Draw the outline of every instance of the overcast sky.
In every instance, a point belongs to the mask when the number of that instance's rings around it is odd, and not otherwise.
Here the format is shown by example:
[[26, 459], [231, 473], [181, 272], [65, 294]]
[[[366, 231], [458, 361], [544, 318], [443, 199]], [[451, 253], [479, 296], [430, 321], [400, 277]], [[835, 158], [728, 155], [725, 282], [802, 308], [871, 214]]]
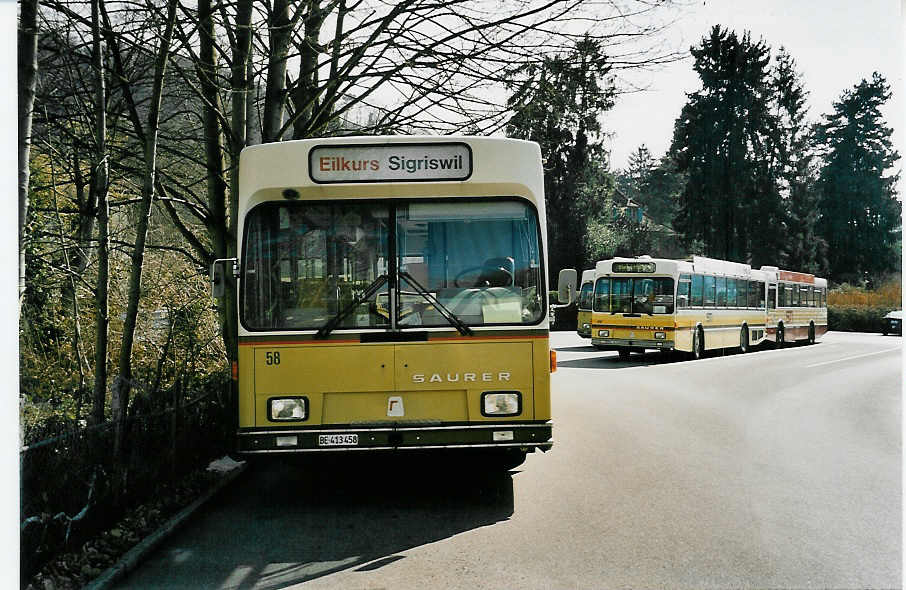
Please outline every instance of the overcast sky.
[[[761, 38], [772, 48], [772, 56], [783, 45], [795, 60], [809, 94], [810, 119], [816, 120], [823, 114], [831, 112], [833, 101], [838, 100], [842, 92], [871, 77], [873, 71], [879, 71], [891, 85], [893, 95], [884, 112], [887, 124], [894, 129], [894, 140], [901, 155], [906, 156], [903, 140], [904, 122], [904, 37], [903, 0], [697, 0], [679, 15], [679, 20], [667, 34], [670, 45], [688, 52], [690, 46], [697, 45], [714, 24], [719, 24], [737, 32], [750, 31], [754, 42]], [[643, 73], [632, 79], [635, 83], [649, 86], [650, 90], [622, 96], [616, 106], [604, 116], [604, 126], [614, 133], [610, 147], [612, 151], [612, 169], [624, 168], [630, 153], [644, 142], [655, 157], [663, 155], [669, 146], [674, 122], [686, 100], [686, 93], [701, 88], [690, 57], [655, 72]]]

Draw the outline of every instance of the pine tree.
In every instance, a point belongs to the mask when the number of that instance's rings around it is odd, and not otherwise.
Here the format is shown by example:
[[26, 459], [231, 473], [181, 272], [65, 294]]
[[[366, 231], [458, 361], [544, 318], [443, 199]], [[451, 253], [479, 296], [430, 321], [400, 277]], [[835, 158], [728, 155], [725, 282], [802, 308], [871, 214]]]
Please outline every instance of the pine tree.
[[839, 101], [833, 104], [834, 113], [825, 116], [817, 131], [818, 141], [823, 151], [824, 164], [820, 172], [819, 231], [828, 244], [828, 277], [838, 281], [860, 280], [866, 276], [873, 277], [898, 267], [900, 254], [892, 247], [896, 242], [895, 233], [901, 225], [901, 204], [896, 198], [896, 184], [900, 173], [889, 174], [899, 156], [891, 142], [892, 129], [884, 123], [880, 108], [891, 97], [890, 88], [883, 76], [875, 72], [870, 82], [864, 79], [851, 90], [844, 91]]
[[774, 176], [779, 183], [779, 189], [783, 198], [787, 217], [784, 250], [778, 253], [777, 264], [800, 271], [818, 273], [825, 266], [826, 243], [817, 233], [818, 210], [817, 174], [811, 131], [806, 120], [807, 109], [806, 102], [808, 94], [804, 87], [794, 59], [781, 46], [772, 73], [771, 82], [775, 123], [773, 162]]
[[700, 45], [691, 49], [695, 70], [702, 81], [702, 89], [691, 94], [676, 123], [670, 152], [679, 172], [687, 175], [686, 184], [678, 199], [674, 228], [683, 233], [688, 242], [700, 241], [709, 255], [736, 261], [758, 261], [769, 264], [775, 260], [784, 220], [780, 195], [770, 167], [771, 135], [774, 122], [769, 108], [770, 92], [768, 64], [770, 49], [762, 40], [754, 44], [747, 32], [741, 37], [716, 25]]
[[545, 172], [545, 192], [548, 226], [550, 275], [553, 280], [560, 268], [585, 268], [584, 238], [587, 218], [599, 204], [594, 203], [606, 164], [606, 153], [601, 143], [600, 114], [613, 106], [613, 88], [608, 85], [605, 78], [611, 67], [598, 41], [585, 37], [566, 55], [545, 58], [541, 63], [524, 66], [510, 73], [509, 87], [512, 93], [507, 105], [514, 113], [507, 126], [508, 136], [534, 141], [540, 144]]

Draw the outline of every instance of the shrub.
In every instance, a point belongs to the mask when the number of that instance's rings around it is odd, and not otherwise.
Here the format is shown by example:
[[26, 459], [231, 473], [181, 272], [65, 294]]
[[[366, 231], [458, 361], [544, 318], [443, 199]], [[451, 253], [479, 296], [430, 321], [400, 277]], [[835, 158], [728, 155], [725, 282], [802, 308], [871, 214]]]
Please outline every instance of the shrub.
[[900, 307], [884, 306], [860, 306], [854, 307], [828, 306], [828, 329], [838, 331], [863, 332], [882, 332], [883, 324], [883, 317], [890, 311]]

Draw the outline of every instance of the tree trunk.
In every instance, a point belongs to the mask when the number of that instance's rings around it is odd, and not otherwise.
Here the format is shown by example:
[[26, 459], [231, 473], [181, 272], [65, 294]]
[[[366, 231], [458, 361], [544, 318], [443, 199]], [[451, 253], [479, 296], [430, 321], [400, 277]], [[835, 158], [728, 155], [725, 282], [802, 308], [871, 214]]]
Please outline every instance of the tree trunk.
[[[207, 202], [211, 217], [210, 225], [215, 259], [228, 258], [230, 237], [228, 228], [226, 182], [225, 178], [223, 137], [217, 115], [223, 111], [216, 81], [217, 69], [217, 52], [215, 48], [215, 30], [210, 0], [200, 0], [198, 4], [199, 24], [199, 62], [198, 69], [201, 91], [204, 101], [203, 120], [206, 175]], [[237, 354], [237, 335], [235, 295], [232, 289], [227, 289], [219, 311], [224, 342], [229, 362], [235, 361]], [[236, 103], [241, 104], [244, 111], [245, 100], [234, 100], [233, 126], [236, 118]], [[234, 128], [231, 137], [234, 150], [236, 141]], [[240, 128], [244, 131], [244, 120]], [[237, 73], [234, 66], [233, 77]], [[242, 69], [244, 74], [244, 61]]]
[[166, 24], [156, 59], [152, 93], [150, 98], [144, 147], [144, 174], [142, 194], [134, 249], [131, 258], [131, 265], [128, 286], [128, 300], [118, 364], [118, 374], [113, 385], [112, 411], [117, 424], [113, 455], [121, 460], [125, 433], [125, 424], [132, 381], [132, 371], [131, 358], [139, 304], [144, 255], [155, 188], [156, 160], [159, 129], [159, 121], [162, 92], [176, 15], [176, 0], [169, 0], [167, 7]]
[[291, 94], [295, 112], [293, 118], [293, 139], [302, 139], [308, 137], [309, 131], [312, 127], [312, 115], [318, 111], [318, 94], [319, 82], [318, 73], [319, 39], [321, 28], [328, 13], [319, 6], [319, 0], [309, 0], [306, 16], [304, 22], [304, 40], [299, 48], [300, 56], [299, 74], [296, 85]]
[[[218, 236], [213, 236], [216, 250], [224, 250], [226, 258], [237, 257], [239, 174], [239, 162], [241, 150], [249, 143], [247, 128], [251, 114], [249, 110], [250, 98], [252, 94], [252, 78], [247, 68], [251, 55], [252, 43], [251, 26], [252, 0], [238, 0], [237, 5], [236, 32], [236, 44], [232, 62], [232, 84], [230, 153], [229, 219], [225, 234], [221, 237], [225, 242], [222, 246], [218, 241]], [[232, 362], [238, 358], [238, 307], [236, 290], [228, 288], [222, 301], [222, 307], [224, 315], [222, 326], [224, 343], [228, 358]], [[228, 285], [234, 280], [228, 276]]]
[[25, 249], [26, 227], [29, 202], [29, 166], [33, 112], [38, 68], [37, 55], [37, 24], [38, 0], [20, 0], [20, 15], [18, 49], [18, 87], [19, 101], [18, 124], [18, 243], [19, 250], [18, 279], [18, 298], [20, 311], [26, 287], [25, 274]]
[[93, 164], [92, 185], [91, 189], [97, 199], [98, 221], [98, 252], [97, 256], [98, 268], [95, 293], [96, 322], [95, 373], [91, 419], [92, 424], [101, 424], [104, 420], [107, 385], [107, 369], [109, 322], [109, 205], [107, 197], [108, 187], [108, 164], [106, 154], [106, 93], [103, 48], [100, 26], [99, 0], [92, 0], [92, 63], [97, 75], [95, 102], [96, 117], [95, 140], [95, 155]]
[[267, 143], [280, 140], [280, 130], [283, 122], [286, 93], [286, 68], [288, 51], [292, 34], [292, 25], [289, 14], [289, 0], [274, 0], [273, 9], [268, 16], [269, 38], [269, 50], [263, 121], [262, 142]]

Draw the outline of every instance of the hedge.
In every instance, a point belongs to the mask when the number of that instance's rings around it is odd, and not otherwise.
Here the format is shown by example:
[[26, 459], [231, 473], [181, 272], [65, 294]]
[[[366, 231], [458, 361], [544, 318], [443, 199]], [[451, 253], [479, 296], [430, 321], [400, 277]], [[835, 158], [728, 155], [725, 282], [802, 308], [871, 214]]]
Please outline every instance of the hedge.
[[884, 316], [895, 308], [887, 306], [876, 307], [872, 306], [845, 307], [829, 306], [828, 311], [828, 329], [838, 331], [882, 333]]

